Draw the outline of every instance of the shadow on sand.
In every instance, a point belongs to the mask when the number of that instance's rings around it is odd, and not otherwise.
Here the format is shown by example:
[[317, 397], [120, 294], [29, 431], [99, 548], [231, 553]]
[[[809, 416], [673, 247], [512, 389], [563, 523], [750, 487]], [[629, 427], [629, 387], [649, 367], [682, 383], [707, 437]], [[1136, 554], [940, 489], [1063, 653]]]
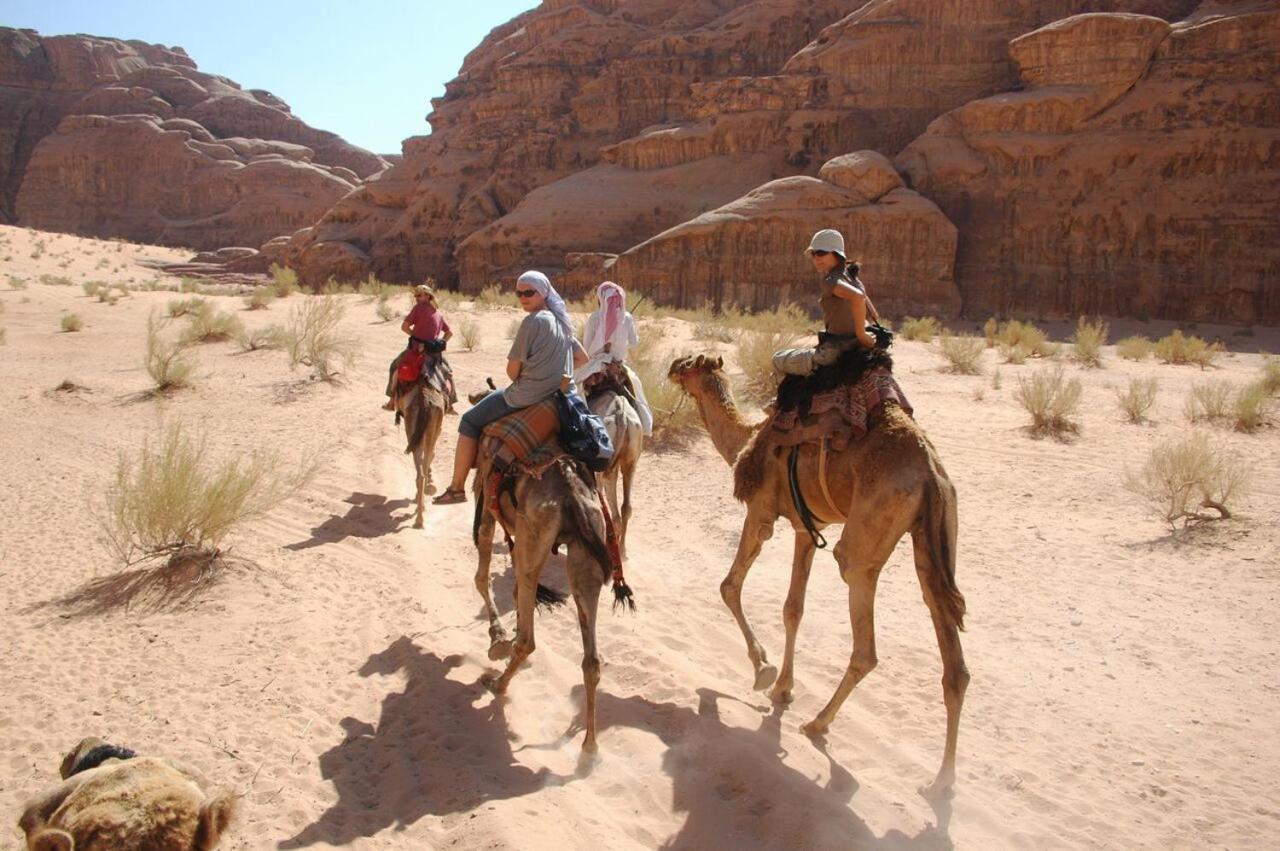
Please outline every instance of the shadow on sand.
[[339, 542], [349, 537], [364, 538], [374, 538], [395, 533], [413, 518], [412, 511], [397, 515], [397, 510], [410, 508], [413, 504], [411, 499], [388, 500], [385, 496], [355, 492], [343, 501], [351, 506], [344, 515], [333, 515], [311, 530], [311, 537], [306, 540], [286, 545], [285, 549], [297, 551]]

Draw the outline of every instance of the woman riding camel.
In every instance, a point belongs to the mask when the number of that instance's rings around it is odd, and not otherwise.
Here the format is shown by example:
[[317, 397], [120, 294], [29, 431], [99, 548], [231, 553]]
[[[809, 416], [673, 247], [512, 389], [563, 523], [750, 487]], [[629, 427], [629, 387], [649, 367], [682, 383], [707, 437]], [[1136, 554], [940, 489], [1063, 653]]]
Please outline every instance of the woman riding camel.
[[879, 316], [858, 276], [860, 265], [856, 262], [848, 263], [843, 236], [835, 229], [822, 229], [814, 235], [807, 250], [815, 269], [820, 274], [820, 300], [825, 328], [819, 335], [817, 347], [783, 350], [776, 353], [773, 359], [774, 368], [779, 372], [798, 375], [809, 375], [820, 367], [834, 364], [842, 353], [858, 345], [871, 349], [876, 346], [876, 337], [866, 329], [868, 319], [878, 323]]
[[634, 397], [631, 401], [635, 404], [645, 435], [652, 434], [652, 416], [639, 377], [624, 364], [629, 347], [640, 343], [633, 315], [626, 309], [626, 295], [624, 290], [614, 282], [606, 281], [596, 289], [600, 307], [587, 318], [583, 335], [583, 344], [589, 358], [588, 362], [575, 372], [575, 380], [582, 385], [584, 393], [589, 393], [588, 381], [591, 377], [607, 371], [612, 364], [617, 364], [623, 371]]
[[587, 362], [587, 355], [575, 339], [564, 301], [543, 272], [527, 271], [518, 278], [515, 292], [521, 306], [528, 314], [522, 322], [508, 356], [507, 374], [512, 383], [502, 391], [491, 393], [461, 417], [451, 485], [432, 501], [436, 504], [453, 504], [467, 501], [465, 486], [467, 477], [476, 460], [479, 438], [485, 426], [520, 409], [540, 402], [560, 390], [563, 381], [571, 382], [574, 368]]
[[442, 355], [448, 341], [452, 336], [452, 332], [442, 313], [438, 310], [433, 289], [425, 283], [414, 287], [414, 306], [402, 322], [401, 331], [409, 337], [408, 344], [391, 363], [386, 393], [388, 400], [382, 409], [389, 411], [395, 410], [395, 397], [398, 383], [397, 374], [400, 364], [408, 353], [416, 347], [421, 347], [430, 355], [439, 355], [448, 389], [446, 395], [450, 404], [457, 399], [452, 389], [452, 376]]

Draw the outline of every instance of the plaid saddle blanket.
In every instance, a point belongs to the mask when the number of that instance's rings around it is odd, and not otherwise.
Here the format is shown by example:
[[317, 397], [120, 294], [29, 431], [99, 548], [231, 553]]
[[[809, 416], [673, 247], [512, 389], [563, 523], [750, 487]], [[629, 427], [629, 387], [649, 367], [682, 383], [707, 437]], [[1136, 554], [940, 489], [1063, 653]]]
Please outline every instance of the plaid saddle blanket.
[[517, 411], [487, 426], [482, 433], [481, 448], [493, 458], [495, 470], [504, 471], [514, 464], [526, 461], [541, 447], [555, 439], [560, 429], [558, 402], [554, 396], [548, 399]]
[[859, 440], [868, 432], [868, 417], [884, 403], [891, 401], [897, 404], [910, 416], [914, 411], [889, 369], [877, 368], [866, 373], [856, 384], [839, 386], [831, 390], [813, 395], [809, 403], [807, 415], [801, 417], [796, 410], [779, 411], [773, 416], [771, 427], [773, 444], [788, 446], [830, 438], [838, 450], [844, 448], [850, 440]]

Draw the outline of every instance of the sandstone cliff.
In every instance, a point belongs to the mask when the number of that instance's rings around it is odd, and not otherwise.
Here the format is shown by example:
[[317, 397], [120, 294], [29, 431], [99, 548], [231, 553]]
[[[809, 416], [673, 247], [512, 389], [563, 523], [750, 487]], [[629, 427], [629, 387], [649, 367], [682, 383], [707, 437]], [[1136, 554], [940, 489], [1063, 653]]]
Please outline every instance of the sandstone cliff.
[[0, 221], [91, 235], [213, 248], [230, 243], [255, 245], [312, 222], [363, 180], [387, 167], [381, 158], [291, 116], [288, 105], [263, 90], [244, 90], [226, 78], [201, 72], [181, 49], [81, 35], [42, 37], [32, 31], [0, 28]]

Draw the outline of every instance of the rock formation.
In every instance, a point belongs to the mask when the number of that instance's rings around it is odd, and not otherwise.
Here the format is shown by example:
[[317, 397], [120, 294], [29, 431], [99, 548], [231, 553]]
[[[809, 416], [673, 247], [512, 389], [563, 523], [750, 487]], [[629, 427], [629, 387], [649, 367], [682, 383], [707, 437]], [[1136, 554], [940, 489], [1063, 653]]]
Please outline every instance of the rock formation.
[[226, 78], [201, 72], [181, 49], [79, 35], [42, 37], [32, 31], [0, 28], [0, 221], [76, 233], [209, 248], [233, 244], [256, 245], [309, 224], [368, 177], [386, 168], [385, 160], [291, 116], [288, 105], [263, 90], [244, 90]]

